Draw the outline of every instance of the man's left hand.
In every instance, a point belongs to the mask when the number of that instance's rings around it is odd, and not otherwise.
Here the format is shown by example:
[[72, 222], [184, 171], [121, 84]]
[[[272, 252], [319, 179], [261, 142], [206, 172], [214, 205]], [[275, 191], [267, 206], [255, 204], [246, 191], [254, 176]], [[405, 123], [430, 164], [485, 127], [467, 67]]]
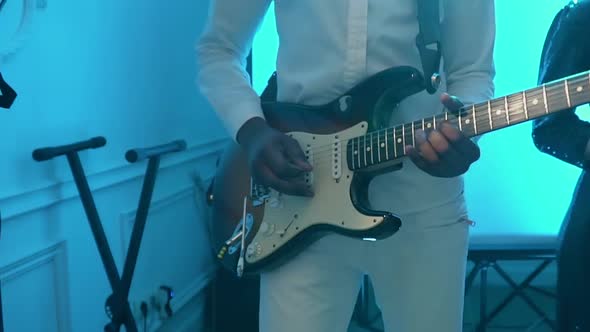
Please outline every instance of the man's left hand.
[[[416, 165], [420, 169], [433, 176], [440, 177], [454, 177], [465, 173], [469, 168], [471, 164], [479, 159], [480, 155], [480, 149], [473, 141], [465, 136], [456, 127], [445, 121], [437, 129], [426, 132], [419, 130], [415, 132], [415, 147], [410, 146], [406, 146], [406, 153]], [[446, 108], [452, 112], [460, 109], [463, 105], [458, 99], [445, 93], [441, 95], [441, 101]]]

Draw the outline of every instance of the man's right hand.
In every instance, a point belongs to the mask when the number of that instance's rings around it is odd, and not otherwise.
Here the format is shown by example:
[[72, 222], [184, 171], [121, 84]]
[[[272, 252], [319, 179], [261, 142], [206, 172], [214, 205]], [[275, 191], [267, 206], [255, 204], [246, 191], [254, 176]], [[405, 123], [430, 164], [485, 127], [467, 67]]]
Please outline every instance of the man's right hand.
[[312, 170], [312, 166], [306, 161], [305, 155], [296, 140], [269, 126], [263, 118], [255, 117], [247, 121], [238, 131], [237, 140], [246, 152], [251, 173], [255, 180], [259, 183], [270, 187], [282, 193], [300, 196], [313, 196], [313, 192], [304, 181], [304, 174]]

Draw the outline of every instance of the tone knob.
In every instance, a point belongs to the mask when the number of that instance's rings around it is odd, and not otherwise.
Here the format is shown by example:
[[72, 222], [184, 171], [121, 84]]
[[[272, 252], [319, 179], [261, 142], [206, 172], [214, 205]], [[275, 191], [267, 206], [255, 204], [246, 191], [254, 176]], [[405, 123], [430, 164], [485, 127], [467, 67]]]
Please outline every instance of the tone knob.
[[262, 222], [260, 228], [260, 233], [265, 236], [270, 236], [274, 233], [275, 229], [275, 225], [266, 222]]
[[252, 256], [256, 252], [256, 248], [252, 245], [249, 245], [247, 248], [246, 253], [248, 256]]

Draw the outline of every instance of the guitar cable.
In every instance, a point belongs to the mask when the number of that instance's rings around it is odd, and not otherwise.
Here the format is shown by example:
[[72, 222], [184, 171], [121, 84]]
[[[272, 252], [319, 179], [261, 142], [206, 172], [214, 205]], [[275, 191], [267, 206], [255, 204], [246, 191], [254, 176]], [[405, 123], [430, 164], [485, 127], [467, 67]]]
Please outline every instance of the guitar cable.
[[244, 198], [243, 209], [242, 227], [241, 244], [240, 255], [237, 266], [237, 275], [241, 278], [243, 274], [244, 266], [244, 251], [245, 247], [246, 227], [246, 214], [247, 198], [247, 194]]

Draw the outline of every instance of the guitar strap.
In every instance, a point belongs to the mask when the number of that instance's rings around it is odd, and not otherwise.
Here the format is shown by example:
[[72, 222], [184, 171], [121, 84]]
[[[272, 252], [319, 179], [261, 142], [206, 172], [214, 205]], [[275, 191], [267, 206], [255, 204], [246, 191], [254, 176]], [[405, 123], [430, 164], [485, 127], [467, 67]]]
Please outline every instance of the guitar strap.
[[440, 30], [440, 13], [439, 0], [417, 0], [418, 12], [419, 32], [416, 38], [416, 45], [419, 51], [422, 64], [426, 90], [431, 94], [436, 92], [440, 83], [440, 75], [439, 75], [441, 55]]
[[[417, 7], [419, 28], [419, 32], [416, 38], [416, 45], [419, 51], [422, 65], [426, 91], [433, 95], [437, 90], [440, 83], [440, 75], [439, 75], [441, 55], [440, 34], [440, 15], [439, 0], [417, 0]], [[277, 90], [276, 73], [274, 71], [268, 81], [267, 86], [261, 95], [262, 102], [272, 102], [276, 101]]]

